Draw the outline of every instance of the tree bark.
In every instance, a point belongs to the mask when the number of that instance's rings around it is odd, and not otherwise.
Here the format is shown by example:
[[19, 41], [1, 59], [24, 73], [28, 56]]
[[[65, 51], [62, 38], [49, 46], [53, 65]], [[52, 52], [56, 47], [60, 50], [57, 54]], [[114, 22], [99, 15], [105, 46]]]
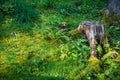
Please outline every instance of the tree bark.
[[108, 2], [107, 7], [109, 11], [112, 11], [119, 15], [120, 15], [120, 0], [108, 0]]

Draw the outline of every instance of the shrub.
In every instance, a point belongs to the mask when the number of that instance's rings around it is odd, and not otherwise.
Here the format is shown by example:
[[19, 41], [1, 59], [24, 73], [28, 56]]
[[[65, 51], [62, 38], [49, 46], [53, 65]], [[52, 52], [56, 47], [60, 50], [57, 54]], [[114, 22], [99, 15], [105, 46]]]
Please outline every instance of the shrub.
[[16, 20], [20, 23], [29, 23], [37, 19], [38, 19], [38, 12], [31, 6], [33, 5], [28, 5], [28, 4], [24, 2], [26, 1], [20, 0], [13, 0], [15, 1], [11, 0], [10, 1], [6, 1], [3, 3], [2, 4], [0, 7], [0, 8], [2, 11], [3, 16], [7, 16], [5, 15], [16, 18]]
[[37, 19], [38, 19], [38, 14], [36, 10], [29, 5], [25, 4], [22, 0], [17, 0], [19, 1], [12, 2], [12, 3], [14, 7], [14, 9], [13, 16], [16, 17], [17, 21], [20, 23], [28, 23], [33, 21]]
[[[70, 15], [70, 14], [75, 12], [76, 11], [76, 7], [75, 6], [72, 2], [72, 1], [61, 0], [61, 1], [56, 4], [58, 6], [55, 7], [55, 11], [56, 10], [62, 14], [65, 15]], [[63, 3], [64, 3], [64, 4], [63, 5]]]
[[1, 8], [2, 11], [4, 15], [8, 15], [12, 14], [14, 10], [13, 5], [9, 4], [10, 3], [6, 3], [2, 5]]
[[3, 14], [4, 13], [0, 12], [0, 22], [2, 22], [3, 18]]
[[[96, 15], [98, 11], [103, 8], [105, 3], [104, 2], [99, 0], [100, 1], [96, 1], [86, 0], [82, 0], [80, 5], [77, 7], [77, 11], [80, 13], [88, 13], [92, 14]], [[95, 14], [95, 13], [96, 13], [96, 14]]]
[[55, 7], [56, 0], [41, 0], [38, 2], [39, 1], [35, 1], [37, 7], [43, 9], [41, 10], [50, 9], [54, 9]]
[[119, 36], [120, 32], [120, 29], [118, 27], [112, 26], [111, 27], [107, 27], [107, 30], [105, 30], [109, 33], [107, 35], [109, 38], [109, 42], [112, 48], [116, 50], [116, 51], [120, 53], [120, 34]]

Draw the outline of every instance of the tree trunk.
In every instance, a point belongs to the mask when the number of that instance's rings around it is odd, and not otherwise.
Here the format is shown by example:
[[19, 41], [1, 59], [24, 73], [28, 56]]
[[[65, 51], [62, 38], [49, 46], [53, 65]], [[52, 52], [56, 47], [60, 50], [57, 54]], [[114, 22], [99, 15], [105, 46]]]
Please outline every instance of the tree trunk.
[[109, 11], [112, 11], [118, 14], [119, 16], [120, 14], [120, 0], [108, 0], [108, 2], [107, 7]]

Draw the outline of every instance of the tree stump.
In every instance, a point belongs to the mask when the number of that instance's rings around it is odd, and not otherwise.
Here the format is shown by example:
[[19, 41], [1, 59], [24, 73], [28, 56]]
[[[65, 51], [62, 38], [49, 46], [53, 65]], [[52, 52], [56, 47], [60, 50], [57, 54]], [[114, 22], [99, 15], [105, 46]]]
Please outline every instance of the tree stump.
[[108, 0], [107, 5], [108, 10], [111, 11], [115, 12], [116, 14], [120, 15], [120, 0]]
[[96, 49], [96, 45], [99, 43], [102, 43], [104, 39], [104, 27], [102, 23], [95, 21], [84, 21], [80, 23], [77, 29], [81, 31], [81, 32], [85, 34], [86, 37], [89, 42], [89, 44], [91, 48], [91, 56], [97, 57]]

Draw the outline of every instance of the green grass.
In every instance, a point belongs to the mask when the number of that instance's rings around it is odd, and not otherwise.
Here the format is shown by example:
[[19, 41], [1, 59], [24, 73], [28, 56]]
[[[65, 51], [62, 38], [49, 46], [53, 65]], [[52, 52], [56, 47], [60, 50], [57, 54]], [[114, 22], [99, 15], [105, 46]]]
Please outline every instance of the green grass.
[[[81, 4], [81, 6], [75, 6], [75, 1], [70, 0], [69, 4], [66, 3], [69, 1], [64, 0], [56, 2], [53, 0], [54, 4], [56, 8], [50, 3], [49, 4], [49, 0], [45, 0], [45, 2], [34, 0], [36, 1], [31, 1], [25, 0], [25, 3], [30, 4], [28, 8], [31, 6], [33, 7], [29, 9], [31, 9], [35, 8], [36, 9], [29, 12], [34, 11], [38, 11], [40, 15], [37, 16], [37, 20], [30, 17], [32, 17], [32, 16], [36, 18], [36, 16], [34, 15], [23, 16], [23, 20], [27, 20], [28, 22], [19, 23], [18, 19], [18, 15], [17, 17], [10, 17], [13, 15], [7, 14], [3, 14], [5, 18], [4, 19], [0, 24], [0, 79], [3, 80], [77, 80], [81, 79], [86, 80], [92, 80], [96, 79], [100, 80], [111, 79], [109, 80], [119, 79], [119, 71], [120, 56], [117, 57], [119, 58], [113, 58], [113, 55], [110, 55], [116, 52], [112, 50], [116, 50], [118, 51], [116, 53], [120, 52], [119, 44], [115, 44], [120, 42], [119, 37], [118, 39], [120, 31], [114, 27], [112, 29], [107, 27], [106, 28], [106, 36], [113, 38], [111, 39], [112, 43], [106, 43], [105, 45], [106, 53], [109, 52], [107, 51], [112, 52], [107, 55], [102, 55], [102, 57], [100, 57], [100, 62], [99, 66], [92, 64], [93, 61], [94, 63], [94, 58], [89, 60], [90, 52], [90, 48], [86, 39], [80, 34], [77, 34], [80, 36], [74, 36], [69, 35], [79, 24], [81, 21], [86, 20], [94, 20], [101, 21], [102, 16], [97, 12], [101, 9], [104, 8], [105, 5], [104, 1], [100, 1], [96, 2], [92, 1], [89, 3], [90, 0], [84, 0]], [[67, 30], [63, 30], [59, 29], [58, 24], [64, 22], [68, 24]], [[10, 13], [13, 14], [19, 15], [18, 13]], [[24, 3], [24, 7], [26, 6]], [[69, 7], [70, 5], [70, 8], [66, 8]], [[95, 7], [96, 5], [96, 8], [92, 8]], [[5, 12], [9, 12], [9, 9], [8, 11]], [[23, 13], [20, 14], [24, 14], [24, 11]], [[47, 7], [49, 6], [50, 8]], [[85, 11], [87, 10], [88, 12]], [[114, 31], [113, 33], [111, 32]]]

